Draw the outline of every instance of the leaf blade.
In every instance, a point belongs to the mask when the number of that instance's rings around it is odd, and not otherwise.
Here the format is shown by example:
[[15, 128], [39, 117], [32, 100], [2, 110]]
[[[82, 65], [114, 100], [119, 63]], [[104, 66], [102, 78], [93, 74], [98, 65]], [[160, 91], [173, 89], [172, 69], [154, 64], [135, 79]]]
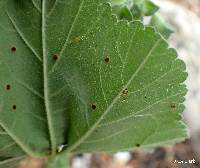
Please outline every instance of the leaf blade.
[[[157, 74], [155, 75], [159, 75], [164, 71], [163, 69], [167, 70], [175, 67], [177, 66], [182, 70], [177, 70], [176, 73], [180, 73], [179, 74], [181, 78], [179, 80], [178, 78], [180, 77], [175, 78], [176, 81], [177, 79], [177, 83], [173, 84], [174, 83], [168, 83], [168, 84], [169, 86], [163, 85], [163, 88], [166, 88], [165, 92], [167, 92], [166, 90], [168, 89], [167, 86], [170, 89], [174, 90], [172, 88], [169, 87], [170, 85], [172, 85], [172, 87], [176, 87], [176, 89], [184, 91], [182, 96], [186, 93], [185, 86], [180, 84], [181, 83], [185, 80], [186, 76], [187, 76], [184, 71], [185, 71], [185, 67], [182, 62], [183, 61], [177, 60], [176, 61], [177, 54], [172, 49], [168, 49], [167, 45], [166, 44], [165, 40], [161, 39], [161, 38], [158, 34], [154, 32], [154, 30], [150, 28], [146, 28], [146, 29], [140, 24], [138, 24], [139, 31], [135, 30], [138, 32], [135, 34], [139, 34], [135, 40], [134, 42], [136, 43], [134, 47], [133, 45], [129, 48], [133, 49], [131, 50], [132, 52], [135, 48], [138, 52], [141, 52], [141, 53], [137, 55], [136, 60], [137, 58], [139, 63], [141, 61], [139, 57], [140, 57], [143, 55], [142, 59], [143, 57], [144, 59], [144, 51], [149, 53], [145, 54], [147, 57], [147, 59], [142, 60], [145, 61], [141, 63], [141, 67], [139, 64], [138, 70], [136, 69], [135, 71], [131, 70], [133, 71], [131, 72], [135, 72], [136, 75], [133, 75], [133, 79], [135, 76], [137, 80], [136, 80], [139, 84], [140, 82], [141, 81], [137, 81], [138, 79], [138, 74], [147, 61], [147, 64], [145, 70], [145, 72], [147, 68], [149, 68], [153, 67], [154, 69], [154, 70], [158, 70], [158, 68], [160, 68], [158, 72], [151, 72]], [[81, 143], [82, 143], [86, 140], [89, 135], [93, 133], [94, 130], [95, 132], [96, 127], [99, 123], [99, 117], [101, 121], [101, 118], [102, 113], [101, 111], [101, 115], [97, 116], [99, 115], [96, 116], [96, 120], [94, 120], [90, 119], [89, 126], [88, 130], [84, 132], [86, 133], [85, 134], [80, 133], [82, 131], [77, 131], [82, 129], [79, 127], [84, 127], [85, 123], [79, 120], [78, 122], [76, 123], [81, 122], [81, 124], [76, 124], [78, 125], [74, 126], [74, 132], [77, 132], [75, 136], [74, 134], [73, 136], [70, 134], [73, 134], [73, 133], [69, 134], [71, 135], [72, 137], [71, 142], [69, 139], [69, 144], [71, 144], [71, 148], [70, 146], [67, 150], [67, 152], [72, 151], [77, 148], [76, 152], [79, 152], [78, 148]], [[98, 42], [101, 43], [97, 39], [98, 39], [96, 35], [95, 37], [96, 39], [91, 39], [93, 38], [89, 35], [88, 34], [84, 35], [84, 32], [82, 36], [80, 35], [81, 33], [79, 32], [79, 35], [73, 36], [75, 37], [77, 36], [82, 37], [81, 40], [82, 41], [75, 41], [74, 43], [76, 43], [76, 49], [80, 52], [81, 45], [89, 45], [85, 48], [89, 48], [88, 50], [80, 54], [72, 54], [72, 52], [70, 52], [70, 48], [74, 46], [75, 49], [75, 45], [72, 41], [71, 47], [68, 46], [68, 56], [69, 54], [74, 55], [73, 58], [74, 59], [79, 59], [83, 61], [89, 63], [87, 64], [91, 66], [95, 69], [93, 70], [100, 69], [99, 65], [105, 64], [100, 62], [103, 62], [102, 54], [101, 56], [101, 60], [98, 59], [100, 58], [94, 59], [98, 62], [96, 63], [98, 64], [94, 65], [90, 62], [85, 60], [90, 60], [91, 56], [89, 59], [89, 57], [84, 59], [79, 58], [80, 56], [78, 55], [82, 55], [86, 56], [86, 53], [90, 53], [89, 55], [95, 55], [96, 50], [98, 50], [98, 48], [97, 47], [93, 49], [95, 51], [92, 53], [91, 54], [89, 50], [90, 48], [92, 51], [92, 47], [90, 43], [86, 43], [89, 41], [94, 41], [98, 43]], [[152, 65], [148, 65], [148, 59], [152, 54], [153, 52], [154, 58], [153, 60], [156, 64], [155, 58], [158, 58], [158, 60], [162, 60], [163, 59], [167, 64], [167, 66], [163, 65], [165, 64], [161, 64], [155, 69], [153, 62]], [[107, 28], [111, 30], [109, 32], [111, 37], [111, 38], [106, 37], [108, 38], [107, 39], [115, 38], [114, 39], [117, 37], [114, 37], [117, 34], [114, 29], [115, 34], [110, 32], [112, 30], [113, 32], [113, 27], [116, 28], [114, 23], [113, 22], [113, 17], [105, 15], [109, 18], [109, 21], [106, 22], [109, 28]], [[80, 69], [76, 67], [77, 68], [79, 73], [82, 72], [83, 72], [84, 75], [81, 76], [87, 76], [87, 79], [85, 79], [86, 81], [92, 79], [85, 74], [84, 73], [83, 71], [87, 71], [82, 64], [79, 64]], [[101, 88], [102, 86], [101, 86], [96, 83], [98, 83], [97, 80], [102, 85], [102, 80], [93, 79], [90, 81], [92, 84], [92, 80], [94, 83], [94, 80], [97, 86], [92, 86], [94, 87], [93, 90], [94, 91], [95, 89], [98, 90], [97, 87]], [[174, 138], [177, 139], [183, 139], [184, 136], [187, 136], [184, 129], [181, 126], [182, 131], [183, 132], [179, 134], [181, 134], [180, 137]], [[64, 58], [61, 60], [64, 62], [69, 64], [70, 61], [74, 66], [72, 59], [68, 58], [67, 55], [67, 54], [65, 54], [66, 58], [67, 61], [65, 62]], [[127, 85], [125, 85], [125, 87], [121, 85], [121, 89], [118, 88], [118, 95], [119, 95], [126, 89]], [[102, 93], [101, 101], [103, 100], [105, 101], [102, 103], [106, 104], [106, 100], [104, 100], [105, 98], [106, 97], [105, 94]], [[90, 94], [94, 97], [89, 99], [94, 100], [99, 96], [96, 96], [90, 92]], [[92, 102], [87, 102], [87, 105], [85, 102], [85, 106], [89, 109], [90, 103], [92, 104]], [[105, 37], [106, 36], [102, 33], [99, 37], [101, 37], [102, 42]], [[160, 45], [157, 47], [156, 45], [152, 47], [152, 43], [155, 39], [155, 44], [156, 44]], [[130, 66], [132, 65], [127, 65], [125, 66], [129, 66], [129, 67], [124, 74], [128, 74], [127, 71], [128, 69], [128, 73], [130, 70]], [[94, 144], [96, 145], [96, 148], [93, 145], [93, 151], [95, 151], [95, 149], [97, 149], [98, 144]], [[133, 62], [131, 55], [130, 56], [130, 60], [127, 62], [129, 63]], [[88, 28], [92, 33], [92, 31], [93, 25]], [[96, 71], [95, 74], [92, 75], [97, 76], [99, 79], [99, 75]], [[181, 103], [183, 102], [182, 97], [181, 99], [176, 103]], [[176, 127], [180, 127], [180, 125], [178, 121], [176, 124]], [[98, 17], [98, 19], [96, 19], [99, 21], [94, 23], [98, 24], [98, 22], [102, 22]], [[152, 74], [150, 80], [154, 80], [154, 76]], [[77, 144], [72, 142], [76, 141], [74, 138], [77, 137]], [[125, 30], [126, 30], [128, 26], [126, 24], [125, 26], [123, 25]], [[121, 116], [118, 112], [119, 117], [120, 117], [126, 114], [121, 113]], [[88, 110], [88, 113], [92, 113], [92, 110]], [[109, 119], [113, 118], [114, 114], [109, 116], [111, 117]], [[114, 40], [111, 42], [109, 41], [111, 44], [114, 43], [115, 40]], [[168, 58], [168, 59], [163, 57], [165, 54]], [[73, 122], [77, 122], [75, 121], [77, 119], [73, 118], [73, 121]], [[108, 14], [109, 13], [108, 10], [104, 13]], [[156, 48], [157, 51], [156, 52], [154, 52], [154, 48]], [[91, 86], [88, 85], [89, 89], [92, 89]], [[94, 104], [96, 110], [96, 105], [97, 105], [98, 108], [98, 105], [99, 104]], [[64, 63], [59, 66], [63, 67], [64, 65]], [[109, 45], [107, 46], [111, 46], [110, 48], [114, 48], [113, 46]], [[105, 151], [107, 147], [105, 145], [104, 147]], [[145, 37], [148, 33], [150, 35], [146, 37]], [[138, 48], [137, 43], [138, 44], [140, 44], [140, 46]], [[66, 70], [70, 71], [70, 67]], [[85, 152], [87, 152], [86, 146], [85, 148]], [[103, 55], [104, 59], [106, 56], [107, 55]], [[100, 93], [95, 91], [96, 94], [98, 94]], [[69, 74], [73, 74], [73, 73], [71, 69], [71, 73]], [[73, 106], [80, 106], [77, 104]], [[125, 109], [128, 111], [130, 111], [130, 109]], [[104, 7], [105, 8], [107, 8], [106, 4]], [[114, 71], [116, 72], [117, 75], [118, 73], [118, 71]], [[86, 11], [85, 13], [82, 15], [86, 15]], [[137, 22], [133, 22], [136, 24], [137, 26]], [[151, 41], [151, 43], [148, 42], [148, 40]], [[115, 56], [119, 54], [115, 53]], [[74, 61], [78, 64], [78, 61]], [[121, 67], [118, 65], [114, 65], [119, 67]], [[150, 75], [149, 74], [148, 71], [146, 74]], [[107, 89], [105, 92], [109, 92]], [[95, 25], [94, 28], [95, 26], [97, 27], [99, 25]], [[158, 99], [157, 95], [155, 98]], [[119, 26], [117, 30], [120, 29]], [[94, 32], [97, 31], [96, 28]], [[105, 47], [101, 47], [104, 49], [105, 49]], [[128, 51], [126, 47], [126, 52]], [[116, 79], [119, 79], [117, 76]], [[145, 99], [145, 96], [142, 98]], [[97, 13], [95, 17], [98, 15]], [[135, 31], [131, 31], [132, 33]], [[143, 40], [141, 43], [141, 39]], [[84, 40], [86, 41], [84, 44]], [[140, 49], [141, 51], [138, 49], [140, 47]], [[164, 67], [162, 70], [162, 66]], [[92, 118], [92, 114], [90, 117]], [[119, 145], [118, 143], [118, 146], [120, 149]], [[146, 40], [147, 42], [143, 41]], [[112, 90], [113, 92], [113, 89], [109, 89]], [[103, 30], [100, 28], [99, 28], [99, 29]], [[130, 44], [129, 41], [128, 44]], [[107, 45], [105, 44], [104, 44], [105, 46]], [[159, 53], [160, 55], [160, 56], [158, 55]], [[120, 62], [120, 61], [121, 60], [117, 61]], [[59, 73], [58, 70], [57, 73]], [[144, 73], [143, 76], [145, 76]], [[181, 111], [179, 110], [178, 110], [179, 112]], [[177, 114], [178, 116], [180, 115], [178, 114]], [[177, 116], [175, 117], [174, 115], [175, 119]], [[73, 127], [72, 124], [71, 127]], [[90, 147], [88, 146], [87, 146], [88, 148]], [[105, 24], [105, 19], [104, 21]], [[88, 39], [91, 38], [90, 40]], [[157, 50], [162, 50], [160, 51]], [[169, 54], [168, 56], [166, 55]], [[112, 60], [111, 57], [110, 59]], [[58, 67], [57, 70], [59, 69]], [[149, 82], [148, 79], [147, 81]], [[106, 110], [101, 110], [104, 111]], [[91, 148], [91, 150], [90, 153], [92, 150]], [[87, 10], [89, 10], [88, 8]], [[103, 17], [105, 18], [105, 16]], [[92, 19], [91, 17], [90, 19]], [[105, 31], [107, 31], [106, 29]], [[160, 38], [160, 42], [159, 40]], [[79, 46], [80, 44], [80, 48]], [[149, 49], [150, 47], [150, 51]], [[109, 49], [111, 50], [113, 49]], [[169, 59], [169, 61], [167, 60]], [[71, 68], [72, 69], [73, 69], [72, 67]], [[144, 80], [143, 78], [142, 80]], [[100, 106], [99, 108], [101, 108]], [[97, 111], [96, 113], [98, 113]], [[85, 127], [87, 127], [86, 125]], [[102, 130], [101, 132], [103, 132]], [[82, 136], [80, 135], [82, 134]], [[109, 147], [108, 149], [110, 149]], [[142, 44], [143, 43], [145, 44]], [[69, 78], [70, 80], [70, 77]], [[117, 99], [116, 100], [117, 102]], [[170, 105], [170, 102], [169, 103]], [[144, 107], [144, 104], [143, 105]], [[180, 121], [180, 118], [179, 119]], [[70, 136], [69, 137], [70, 139]], [[163, 141], [164, 143], [164, 140]]]
[[4, 167], [8, 168], [12, 168], [16, 167], [16, 166], [21, 160], [25, 159], [25, 156], [19, 156], [21, 157], [12, 158], [5, 160], [0, 161], [0, 168], [6, 168]]
[[[17, 3], [13, 0], [9, 0], [7, 9], [11, 18], [5, 17], [5, 11], [1, 13], [0, 18], [4, 19], [0, 27], [0, 35], [10, 40], [0, 40], [0, 46], [3, 52], [0, 70], [1, 81], [0, 86], [5, 89], [0, 91], [4, 108], [0, 112], [0, 124], [21, 148], [30, 155], [43, 155], [56, 154], [56, 150], [65, 147], [65, 152], [77, 152], [114, 151], [128, 149], [142, 145], [146, 146], [181, 140], [186, 136], [185, 127], [180, 123], [181, 119], [180, 114], [183, 110], [184, 96], [186, 92], [185, 85], [182, 84], [186, 77], [185, 66], [182, 61], [178, 60], [176, 52], [172, 49], [168, 49], [166, 42], [151, 28], [145, 27], [139, 22], [118, 21], [111, 13], [110, 5], [99, 0], [62, 1], [56, 0], [48, 1], [44, 0], [42, 6], [41, 13], [30, 0]], [[14, 53], [8, 53], [8, 49], [11, 44], [16, 45]], [[11, 84], [12, 92], [5, 91], [6, 84]], [[38, 59], [34, 54], [33, 50], [39, 54]], [[25, 27], [30, 23], [30, 29]], [[159, 133], [159, 127], [164, 130]], [[34, 74], [31, 78], [28, 74]], [[39, 6], [38, 1], [34, 1]], [[25, 18], [22, 22], [20, 18]]]

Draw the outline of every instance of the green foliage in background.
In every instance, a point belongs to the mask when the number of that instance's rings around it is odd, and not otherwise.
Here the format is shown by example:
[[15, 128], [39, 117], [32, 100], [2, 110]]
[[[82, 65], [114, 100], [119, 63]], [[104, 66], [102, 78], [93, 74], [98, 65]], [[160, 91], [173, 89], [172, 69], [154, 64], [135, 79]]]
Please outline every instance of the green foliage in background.
[[145, 17], [150, 17], [151, 15], [150, 23], [149, 21], [148, 25], [154, 27], [156, 31], [158, 31], [164, 38], [168, 39], [170, 35], [170, 34], [174, 32], [174, 28], [168, 23], [160, 16], [158, 11], [159, 9], [160, 8], [156, 5], [150, 0], [108, 0], [108, 2], [110, 2], [112, 6], [113, 11], [117, 16], [120, 19], [122, 19], [130, 21], [138, 20], [143, 21]]
[[[111, 152], [131, 150], [141, 147], [153, 147], [180, 141], [187, 137], [187, 132], [181, 118], [181, 113], [184, 109], [183, 102], [187, 90], [183, 83], [186, 79], [185, 64], [177, 58], [176, 50], [168, 48], [166, 41], [152, 27], [146, 27], [139, 21], [117, 20], [116, 16], [112, 15], [110, 5], [103, 0], [17, 0], [0, 0], [0, 159], [1, 157], [0, 168], [8, 167], [12, 168], [17, 161], [27, 156], [40, 157], [48, 157], [51, 164], [60, 155], [64, 156], [70, 153], [81, 152]], [[145, 15], [150, 15], [158, 9], [149, 2], [145, 5], [138, 5], [139, 9], [145, 11]], [[132, 17], [132, 12], [127, 8], [123, 14], [129, 13]], [[63, 161], [54, 162], [63, 166]]]

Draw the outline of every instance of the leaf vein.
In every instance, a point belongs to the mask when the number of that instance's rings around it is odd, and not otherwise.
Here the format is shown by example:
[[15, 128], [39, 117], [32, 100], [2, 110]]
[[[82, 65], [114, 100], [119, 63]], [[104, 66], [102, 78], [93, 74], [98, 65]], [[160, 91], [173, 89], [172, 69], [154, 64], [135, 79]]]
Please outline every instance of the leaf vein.
[[86, 141], [85, 140], [84, 144], [88, 144], [100, 142], [114, 137], [129, 130], [131, 128], [128, 128], [121, 130], [117, 132], [115, 132], [112, 134], [111, 134], [108, 136], [94, 140]]
[[44, 84], [44, 97], [45, 109], [47, 118], [47, 122], [49, 134], [51, 146], [51, 155], [54, 157], [56, 154], [57, 147], [56, 146], [56, 142], [55, 135], [51, 113], [51, 111], [49, 101], [49, 97], [48, 82], [48, 78], [47, 61], [47, 53], [46, 48], [47, 46], [46, 41], [46, 9], [46, 0], [43, 0], [42, 3], [42, 24], [41, 28], [42, 34], [42, 43], [43, 61], [43, 74], [44, 80], [43, 78]]
[[0, 152], [4, 151], [9, 148], [17, 144], [13, 142], [14, 143], [11, 143], [7, 145], [0, 149]]
[[52, 8], [50, 10], [47, 15], [48, 18], [51, 14], [52, 14], [55, 9], [58, 2], [58, 0], [55, 0], [55, 1]]
[[168, 71], [154, 80], [141, 89], [140, 90], [136, 90], [129, 93], [132, 94], [133, 94], [137, 92], [142, 91], [148, 88], [153, 85], [157, 82], [162, 80], [163, 77], [167, 76], [170, 72], [175, 71], [181, 68], [174, 68], [176, 69], [172, 69]]
[[40, 10], [39, 5], [38, 7], [34, 0], [31, 0], [34, 6], [37, 10], [40, 14], [41, 12], [41, 8]]
[[82, 138], [79, 139], [78, 142], [73, 145], [66, 150], [66, 152], [72, 151], [73, 150], [83, 142], [84, 142], [84, 141], [96, 128], [99, 124], [104, 118], [106, 115], [112, 108], [116, 102], [117, 102], [121, 95], [122, 91], [128, 87], [138, 73], [143, 67], [148, 60], [154, 50], [157, 46], [161, 39], [161, 38], [157, 40], [154, 44], [150, 50], [144, 58], [144, 59], [138, 67], [137, 70], [136, 70], [128, 81], [126, 85], [125, 86], [113, 100], [111, 103], [104, 112], [103, 112], [101, 116], [94, 124], [82, 137]]
[[37, 53], [33, 48], [31, 45], [26, 39], [23, 34], [17, 26], [13, 19], [12, 18], [9, 14], [7, 10], [6, 13], [12, 24], [19, 35], [26, 45], [32, 52], [40, 62], [42, 62], [41, 58], [40, 58], [38, 53], [37, 55]]
[[50, 72], [54, 71], [55, 68], [58, 64], [61, 59], [62, 56], [65, 50], [65, 48], [66, 48], [70, 38], [75, 25], [82, 9], [84, 5], [85, 0], [82, 0], [81, 4], [80, 5], [76, 15], [75, 16], [75, 17], [71, 26], [65, 42], [59, 54], [60, 55], [60, 59], [53, 65], [50, 71]]
[[148, 106], [143, 109], [139, 110], [135, 112], [129, 113], [131, 114], [127, 116], [119, 119], [117, 120], [102, 124], [97, 126], [97, 128], [110, 125], [115, 124], [121, 121], [123, 121], [132, 117], [135, 117], [135, 115], [142, 114], [141, 112], [145, 112], [143, 111], [150, 109], [155, 105], [159, 103], [163, 103], [161, 102], [167, 103], [169, 102], [164, 102], [164, 101], [168, 99], [182, 94], [186, 92], [180, 92], [180, 93], [172, 95], [173, 96], [169, 96], [154, 103]]
[[124, 61], [122, 65], [121, 76], [122, 81], [124, 81], [123, 78], [123, 73], [125, 66], [126, 61], [129, 53], [131, 49], [132, 43], [133, 45], [134, 38], [133, 38], [135, 35], [138, 28], [138, 26], [136, 26], [135, 30], [132, 36], [131, 41], [127, 50], [127, 52], [126, 52]]
[[28, 90], [33, 94], [40, 98], [40, 99], [44, 99], [44, 97], [38, 92], [34, 89], [30, 87], [30, 86], [23, 82], [15, 78], [15, 81], [22, 86]]

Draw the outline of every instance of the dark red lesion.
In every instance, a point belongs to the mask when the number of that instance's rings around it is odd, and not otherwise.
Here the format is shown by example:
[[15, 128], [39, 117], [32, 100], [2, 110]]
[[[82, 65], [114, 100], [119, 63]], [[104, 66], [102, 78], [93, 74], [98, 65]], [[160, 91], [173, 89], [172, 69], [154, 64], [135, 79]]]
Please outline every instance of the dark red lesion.
[[17, 48], [13, 46], [11, 49], [11, 50], [13, 53], [17, 51]]
[[172, 103], [171, 102], [170, 106], [172, 109], [176, 108], [176, 105]]
[[57, 61], [59, 59], [59, 55], [58, 54], [54, 54], [52, 58], [53, 58], [54, 61]]
[[140, 144], [138, 143], [134, 146], [139, 147], [140, 147]]
[[97, 107], [96, 104], [92, 104], [91, 107], [94, 111]]
[[127, 88], [123, 90], [122, 93], [123, 96], [127, 96], [128, 94], [128, 89]]
[[12, 105], [12, 110], [15, 111], [16, 111], [17, 107], [16, 105]]
[[6, 88], [7, 91], [11, 90], [11, 85], [9, 84], [7, 84], [5, 88]]
[[107, 57], [103, 60], [107, 63], [111, 62], [110, 61], [110, 59], [111, 58]]

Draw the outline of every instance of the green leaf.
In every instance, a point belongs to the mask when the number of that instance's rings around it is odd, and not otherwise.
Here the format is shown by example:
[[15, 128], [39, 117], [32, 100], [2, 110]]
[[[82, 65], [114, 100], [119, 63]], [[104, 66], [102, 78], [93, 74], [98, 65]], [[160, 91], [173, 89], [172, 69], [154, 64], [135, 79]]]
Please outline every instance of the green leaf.
[[22, 155], [24, 155], [24, 152], [19, 147], [16, 143], [16, 142], [13, 141], [7, 132], [0, 127], [0, 157], [16, 157]]
[[151, 20], [150, 25], [155, 27], [156, 30], [166, 39], [168, 39], [171, 34], [175, 31], [173, 27], [168, 23], [165, 21], [165, 19], [158, 14], [157, 14], [153, 16]]
[[[184, 139], [187, 134], [180, 115], [184, 108], [183, 103], [186, 90], [184, 83], [187, 75], [184, 63], [178, 59], [174, 49], [169, 49], [165, 40], [150, 27], [145, 27], [139, 22], [118, 21], [111, 13], [110, 5], [99, 0], [71, 0], [67, 1], [57, 0], [43, 0], [41, 5], [39, 0], [28, 1], [20, 0], [6, 0], [0, 12], [0, 113], [0, 125], [3, 131], [7, 133], [12, 142], [18, 144], [17, 153], [21, 149], [29, 155], [42, 157], [48, 155], [54, 156], [60, 152], [109, 152], [132, 149], [139, 146], [144, 147], [176, 142]], [[4, 141], [0, 138], [0, 144]], [[9, 144], [5, 141], [5, 146]]]
[[135, 4], [132, 6], [137, 6], [139, 9], [143, 17], [144, 16], [150, 16], [156, 13], [159, 9], [160, 8], [156, 5], [150, 0], [133, 0], [133, 4]]
[[50, 161], [49, 164], [48, 163], [47, 168], [56, 168], [54, 167], [59, 168], [71, 168], [70, 163], [70, 156], [69, 155], [67, 156], [68, 155], [60, 156], [60, 155], [54, 159], [52, 164]]
[[131, 8], [132, 9], [130, 9], [133, 16], [133, 20], [141, 20], [142, 22], [143, 18], [143, 15], [141, 9], [137, 6], [139, 5], [134, 4]]
[[121, 5], [126, 4], [124, 3], [128, 0], [103, 0], [111, 3], [111, 5], [115, 5], [113, 6], [118, 5], [116, 6]]
[[20, 157], [5, 159], [7, 160], [1, 160], [0, 158], [0, 168], [15, 168], [16, 166], [19, 162], [20, 161], [26, 158], [24, 157], [26, 156], [20, 156]]
[[112, 12], [116, 14], [117, 15], [119, 19], [125, 19], [129, 21], [136, 20], [140, 20], [142, 21], [144, 16], [151, 16], [157, 12], [159, 8], [159, 7], [152, 2], [153, 1], [147, 0], [101, 0], [103, 1], [110, 2], [110, 3], [112, 7]]
[[118, 17], [118, 19], [122, 20], [123, 19], [128, 21], [132, 21], [133, 19], [132, 13], [131, 12], [128, 8], [127, 6], [113, 6], [112, 8], [112, 12], [116, 14]]
[[142, 6], [142, 10], [145, 16], [150, 16], [154, 14], [158, 11], [159, 7], [149, 0], [145, 0]]

